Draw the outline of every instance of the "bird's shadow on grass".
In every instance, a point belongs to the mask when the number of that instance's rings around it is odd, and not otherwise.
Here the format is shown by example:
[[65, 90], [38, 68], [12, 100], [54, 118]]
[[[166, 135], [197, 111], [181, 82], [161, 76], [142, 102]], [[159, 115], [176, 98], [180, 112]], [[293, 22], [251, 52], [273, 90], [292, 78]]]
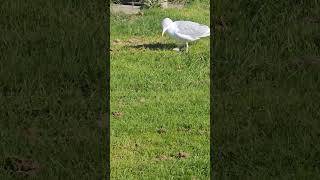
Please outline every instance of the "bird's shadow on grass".
[[147, 44], [133, 45], [128, 47], [132, 48], [141, 49], [158, 50], [171, 50], [176, 47], [177, 47], [177, 45], [173, 43], [169, 43], [165, 44], [161, 43], [149, 43], [151, 44]]

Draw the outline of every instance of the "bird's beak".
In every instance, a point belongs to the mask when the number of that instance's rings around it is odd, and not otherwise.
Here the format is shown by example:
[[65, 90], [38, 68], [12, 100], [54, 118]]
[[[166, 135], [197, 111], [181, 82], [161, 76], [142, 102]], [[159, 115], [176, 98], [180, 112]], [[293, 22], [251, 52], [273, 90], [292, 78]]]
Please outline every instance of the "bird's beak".
[[168, 28], [164, 28], [162, 32], [162, 38], [165, 32], [166, 32]]

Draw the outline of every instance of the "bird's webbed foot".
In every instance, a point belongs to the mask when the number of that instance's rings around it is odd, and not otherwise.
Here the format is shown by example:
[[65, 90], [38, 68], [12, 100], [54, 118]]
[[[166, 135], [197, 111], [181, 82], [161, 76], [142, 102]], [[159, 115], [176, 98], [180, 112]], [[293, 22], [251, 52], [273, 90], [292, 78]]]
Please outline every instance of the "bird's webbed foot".
[[175, 48], [173, 50], [178, 52], [183, 50], [186, 49], [185, 44], [180, 44]]
[[180, 48], [178, 47], [174, 48], [173, 49], [173, 50], [179, 52], [180, 50]]

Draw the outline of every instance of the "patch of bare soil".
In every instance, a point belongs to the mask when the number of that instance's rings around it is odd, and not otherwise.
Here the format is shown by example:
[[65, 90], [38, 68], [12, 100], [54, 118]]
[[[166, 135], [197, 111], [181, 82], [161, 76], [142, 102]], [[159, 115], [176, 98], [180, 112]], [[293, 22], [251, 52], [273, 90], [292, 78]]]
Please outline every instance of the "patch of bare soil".
[[192, 128], [188, 126], [181, 126], [183, 127], [178, 127], [178, 129], [177, 130], [181, 132], [191, 132], [192, 130]]
[[190, 154], [186, 152], [180, 151], [180, 152], [176, 154], [176, 157], [179, 159], [185, 159], [191, 156], [190, 155]]
[[122, 112], [112, 112], [113, 117], [118, 118], [119, 118], [123, 117], [124, 113]]
[[112, 43], [114, 45], [135, 45], [140, 44], [144, 42], [144, 40], [139, 38], [131, 38], [127, 40], [123, 40], [117, 39], [113, 40]]
[[164, 128], [162, 127], [157, 129], [157, 133], [162, 134], [166, 133], [168, 131]]
[[172, 160], [173, 158], [169, 156], [163, 155], [159, 155], [156, 157], [156, 161], [161, 161]]
[[16, 157], [7, 157], [4, 162], [4, 169], [10, 173], [23, 176], [33, 176], [35, 175], [42, 169], [39, 163], [33, 160], [29, 159], [20, 158]]

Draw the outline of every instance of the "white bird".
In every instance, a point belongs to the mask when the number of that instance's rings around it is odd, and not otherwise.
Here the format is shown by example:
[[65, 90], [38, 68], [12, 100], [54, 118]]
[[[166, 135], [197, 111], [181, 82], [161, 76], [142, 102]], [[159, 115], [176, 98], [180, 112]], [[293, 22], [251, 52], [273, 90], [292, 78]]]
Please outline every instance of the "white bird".
[[[186, 47], [186, 51], [188, 52], [188, 42], [191, 42], [200, 39], [200, 38], [210, 36], [210, 29], [208, 26], [193, 22], [189, 21], [177, 21], [173, 22], [170, 18], [164, 18], [161, 23], [163, 31], [162, 32], [162, 36], [166, 33], [171, 37], [175, 39], [180, 43], [185, 43]], [[174, 48], [174, 50], [178, 50], [179, 52], [179, 46], [178, 48]]]

